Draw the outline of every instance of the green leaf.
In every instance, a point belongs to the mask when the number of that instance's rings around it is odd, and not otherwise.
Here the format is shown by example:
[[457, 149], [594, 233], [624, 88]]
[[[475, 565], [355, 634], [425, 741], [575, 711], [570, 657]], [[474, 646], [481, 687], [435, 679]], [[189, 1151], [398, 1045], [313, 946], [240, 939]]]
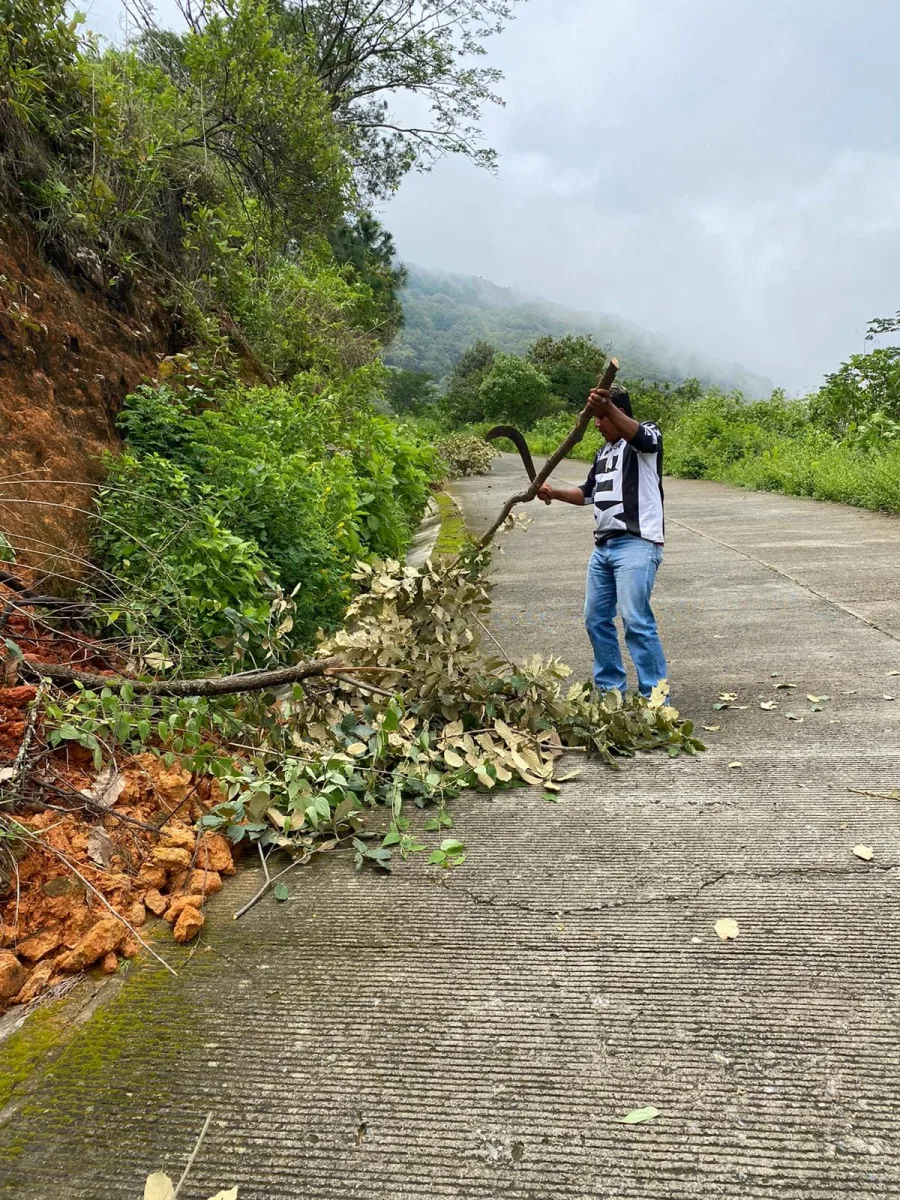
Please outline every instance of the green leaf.
[[440, 850], [436, 850], [429, 856], [428, 863], [430, 865], [443, 865], [447, 857], [446, 853]]
[[659, 1110], [651, 1105], [640, 1109], [633, 1110], [624, 1116], [615, 1119], [620, 1123], [629, 1124], [635, 1124], [644, 1123], [652, 1120], [660, 1115]]
[[9, 638], [4, 638], [4, 645], [14, 659], [20, 662], [24, 661], [24, 655], [17, 643]]
[[286, 901], [289, 897], [289, 890], [286, 884], [283, 883], [279, 883], [274, 886], [273, 892], [274, 896], [277, 901]]
[[440, 850], [445, 854], [452, 854], [464, 850], [464, 843], [455, 839], [445, 839], [440, 846]]

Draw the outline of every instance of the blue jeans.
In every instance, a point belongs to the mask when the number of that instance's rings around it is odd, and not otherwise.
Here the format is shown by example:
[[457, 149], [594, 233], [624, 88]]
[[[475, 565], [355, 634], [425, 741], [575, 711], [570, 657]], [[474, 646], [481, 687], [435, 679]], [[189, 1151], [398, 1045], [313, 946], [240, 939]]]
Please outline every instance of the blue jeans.
[[585, 623], [594, 653], [594, 683], [601, 693], [616, 688], [624, 693], [627, 682], [614, 618], [617, 608], [624, 625], [626, 643], [637, 672], [639, 693], [648, 698], [654, 686], [667, 677], [667, 666], [650, 601], [651, 594], [658, 567], [662, 560], [662, 546], [631, 535], [612, 538], [595, 548], [588, 565], [585, 605]]

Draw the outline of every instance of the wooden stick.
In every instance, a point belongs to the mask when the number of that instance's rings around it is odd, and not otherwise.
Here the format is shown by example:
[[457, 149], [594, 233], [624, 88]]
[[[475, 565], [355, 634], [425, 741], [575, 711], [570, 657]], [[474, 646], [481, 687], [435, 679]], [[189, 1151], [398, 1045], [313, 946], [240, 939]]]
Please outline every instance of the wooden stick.
[[176, 1200], [180, 1193], [188, 1177], [206, 1134], [214, 1113], [210, 1112], [207, 1117], [181, 1176], [172, 1194], [172, 1200]]
[[[505, 504], [498, 517], [479, 541], [478, 546], [483, 549], [490, 543], [513, 509], [517, 504], [529, 502], [535, 498], [539, 489], [557, 466], [583, 438], [592, 416], [589, 407], [585, 406], [569, 434], [534, 477], [527, 490], [513, 495]], [[608, 389], [614, 380], [618, 369], [618, 361], [611, 357], [606, 368], [597, 385], [598, 388]]]
[[217, 678], [213, 677], [189, 680], [151, 681], [83, 672], [65, 665], [25, 662], [20, 664], [20, 670], [57, 682], [79, 682], [90, 688], [119, 690], [130, 684], [136, 694], [147, 694], [166, 697], [216, 696], [273, 688], [301, 681], [310, 677], [323, 675], [342, 667], [341, 659], [334, 657], [323, 659], [301, 662], [291, 666], [268, 671], [248, 672]]

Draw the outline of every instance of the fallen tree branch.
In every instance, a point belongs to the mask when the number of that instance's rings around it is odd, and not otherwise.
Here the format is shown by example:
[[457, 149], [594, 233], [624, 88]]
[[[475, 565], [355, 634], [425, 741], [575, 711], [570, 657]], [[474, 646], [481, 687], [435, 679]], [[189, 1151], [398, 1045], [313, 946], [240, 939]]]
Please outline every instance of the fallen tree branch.
[[[479, 541], [479, 547], [483, 549], [490, 543], [517, 504], [529, 502], [535, 498], [539, 489], [559, 464], [583, 438], [591, 419], [591, 413], [587, 405], [579, 415], [570, 433], [537, 473], [527, 489], [510, 497], [504, 505], [498, 517]], [[618, 370], [618, 360], [611, 358], [597, 386], [606, 389], [610, 387]]]
[[43, 664], [26, 661], [20, 665], [20, 670], [60, 683], [77, 682], [92, 689], [103, 688], [119, 690], [129, 684], [135, 693], [169, 697], [218, 696], [243, 692], [276, 688], [298, 682], [311, 677], [324, 675], [342, 667], [339, 657], [306, 661], [278, 669], [188, 680], [143, 680], [85, 672], [60, 664]]

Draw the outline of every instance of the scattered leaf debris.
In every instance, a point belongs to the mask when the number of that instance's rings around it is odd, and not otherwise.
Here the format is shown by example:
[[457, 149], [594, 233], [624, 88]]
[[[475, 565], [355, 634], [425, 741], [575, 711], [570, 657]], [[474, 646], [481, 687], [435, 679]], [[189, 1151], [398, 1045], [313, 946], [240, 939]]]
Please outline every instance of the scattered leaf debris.
[[735, 940], [739, 935], [739, 926], [737, 920], [730, 918], [722, 918], [717, 921], [715, 925], [715, 930], [720, 939], [724, 941]]
[[653, 1106], [648, 1106], [633, 1110], [624, 1116], [615, 1119], [620, 1123], [631, 1124], [629, 1125], [644, 1123], [651, 1121], [660, 1115], [659, 1110]]

